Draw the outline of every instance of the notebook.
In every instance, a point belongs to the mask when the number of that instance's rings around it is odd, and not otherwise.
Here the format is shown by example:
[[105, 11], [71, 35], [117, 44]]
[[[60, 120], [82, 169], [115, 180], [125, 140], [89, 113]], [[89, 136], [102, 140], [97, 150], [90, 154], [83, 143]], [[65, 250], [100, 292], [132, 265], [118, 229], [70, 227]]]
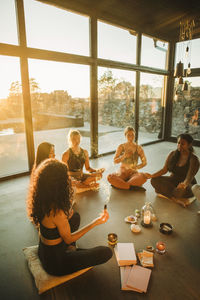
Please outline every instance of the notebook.
[[[124, 280], [123, 285], [124, 288], [125, 286], [127, 290], [128, 289], [136, 291], [141, 293], [147, 291], [149, 281], [151, 273], [151, 270], [137, 265], [133, 265], [135, 266], [132, 266], [130, 271], [128, 275], [128, 278], [126, 282]], [[125, 276], [124, 275], [125, 280], [127, 277], [125, 278]], [[126, 275], [127, 276], [127, 273]]]
[[124, 290], [132, 290], [134, 291], [134, 289], [131, 289], [133, 288], [127, 286], [126, 284], [130, 273], [132, 267], [130, 266], [123, 266], [125, 267], [120, 267], [121, 283], [121, 289]]
[[134, 245], [133, 243], [118, 243], [115, 248], [114, 248], [117, 261], [119, 266], [123, 266], [132, 265], [137, 263], [137, 260]]

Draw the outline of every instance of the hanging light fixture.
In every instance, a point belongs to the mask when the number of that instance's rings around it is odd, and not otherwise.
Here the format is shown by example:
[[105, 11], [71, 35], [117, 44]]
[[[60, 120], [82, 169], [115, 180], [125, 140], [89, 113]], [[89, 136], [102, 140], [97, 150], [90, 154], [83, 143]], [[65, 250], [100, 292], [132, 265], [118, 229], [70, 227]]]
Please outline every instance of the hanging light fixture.
[[176, 102], [178, 99], [178, 91], [176, 89], [174, 99]]
[[184, 65], [181, 61], [181, 60], [177, 63], [176, 68], [174, 74], [175, 77], [179, 78], [184, 76]]
[[184, 70], [184, 59], [185, 61], [186, 59], [187, 67], [186, 76], [191, 74], [191, 42], [193, 34], [194, 27], [195, 25], [194, 20], [191, 21], [187, 20], [184, 22], [180, 22], [180, 26], [179, 41], [180, 42], [188, 41], [187, 45], [185, 49], [185, 59], [184, 58], [183, 52], [184, 43], [181, 45], [181, 49], [179, 48], [180, 59], [176, 66], [174, 74], [174, 78], [175, 77], [179, 78], [178, 84], [183, 84]]
[[185, 81], [182, 87], [182, 91], [184, 92], [189, 90], [187, 81]]

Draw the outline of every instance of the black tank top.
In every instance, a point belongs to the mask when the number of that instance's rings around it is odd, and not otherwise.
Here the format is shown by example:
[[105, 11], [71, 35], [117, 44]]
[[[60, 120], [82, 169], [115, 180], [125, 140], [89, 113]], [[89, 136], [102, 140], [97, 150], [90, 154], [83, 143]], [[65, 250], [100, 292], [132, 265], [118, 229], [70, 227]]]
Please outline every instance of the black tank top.
[[[188, 157], [187, 162], [182, 166], [177, 166], [179, 165], [175, 164], [172, 170], [172, 176], [177, 182], [178, 183], [179, 183], [184, 181], [186, 177], [190, 166], [190, 163], [191, 153]], [[195, 178], [194, 178], [191, 183], [192, 183], [192, 184], [196, 182]]]
[[69, 171], [75, 171], [73, 172], [80, 171], [84, 168], [83, 167], [85, 162], [86, 157], [85, 159], [85, 154], [83, 149], [81, 147], [80, 149], [80, 153], [77, 155], [73, 152], [71, 148], [69, 148], [69, 156], [68, 163]]
[[56, 228], [49, 228], [45, 227], [41, 222], [40, 224], [40, 231], [43, 237], [49, 240], [51, 240], [55, 239], [60, 238], [60, 235], [56, 226]]

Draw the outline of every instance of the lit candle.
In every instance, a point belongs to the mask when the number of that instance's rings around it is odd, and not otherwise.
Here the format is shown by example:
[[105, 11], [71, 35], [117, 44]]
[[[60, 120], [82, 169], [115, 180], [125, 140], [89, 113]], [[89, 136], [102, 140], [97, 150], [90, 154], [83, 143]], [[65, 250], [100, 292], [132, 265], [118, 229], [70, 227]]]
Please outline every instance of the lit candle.
[[159, 241], [158, 243], [157, 241], [156, 248], [157, 252], [161, 254], [165, 253], [166, 249], [165, 243]]
[[144, 214], [144, 224], [148, 224], [146, 225], [150, 224], [151, 220], [151, 215], [150, 211], [146, 211]]

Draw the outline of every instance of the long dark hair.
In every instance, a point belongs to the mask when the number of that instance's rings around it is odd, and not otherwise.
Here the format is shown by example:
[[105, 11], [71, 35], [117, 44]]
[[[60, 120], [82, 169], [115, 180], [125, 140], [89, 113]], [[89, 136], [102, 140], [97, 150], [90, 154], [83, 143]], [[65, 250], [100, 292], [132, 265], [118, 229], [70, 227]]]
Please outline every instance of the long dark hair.
[[[180, 151], [176, 150], [172, 156], [168, 164], [168, 169], [171, 173], [172, 172], [178, 161], [180, 156]], [[194, 150], [192, 146], [193, 141], [193, 137], [190, 134], [184, 133], [177, 135], [177, 142], [179, 138], [180, 139], [184, 139], [188, 144], [190, 144], [189, 150], [192, 154], [194, 151]]]
[[43, 160], [50, 158], [49, 157], [50, 152], [52, 148], [53, 146], [54, 148], [54, 145], [50, 143], [46, 142], [42, 142], [42, 143], [38, 145], [36, 155], [34, 166], [35, 169]]
[[27, 205], [28, 215], [31, 220], [36, 225], [41, 222], [45, 215], [49, 216], [51, 211], [55, 215], [58, 210], [62, 210], [68, 216], [71, 205], [71, 200], [73, 195], [73, 191], [70, 180], [67, 173], [68, 171], [67, 165], [55, 159], [46, 159], [36, 168], [34, 176], [29, 188], [29, 192], [27, 200]]

